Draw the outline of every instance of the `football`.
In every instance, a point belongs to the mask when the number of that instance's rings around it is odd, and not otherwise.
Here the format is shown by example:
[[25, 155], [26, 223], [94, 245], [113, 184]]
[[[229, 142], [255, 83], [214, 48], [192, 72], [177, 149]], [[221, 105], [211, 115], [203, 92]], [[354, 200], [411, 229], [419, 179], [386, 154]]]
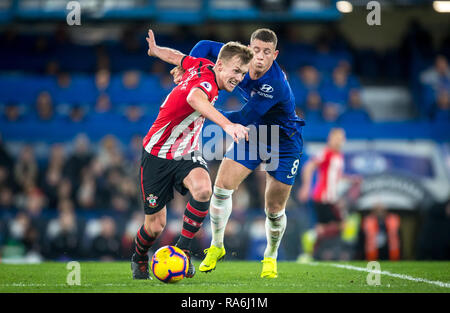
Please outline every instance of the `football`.
[[186, 276], [188, 269], [188, 261], [187, 257], [183, 251], [177, 247], [168, 245], [160, 248], [154, 254], [151, 261], [151, 269], [155, 277], [159, 280], [165, 283], [175, 283], [180, 281]]

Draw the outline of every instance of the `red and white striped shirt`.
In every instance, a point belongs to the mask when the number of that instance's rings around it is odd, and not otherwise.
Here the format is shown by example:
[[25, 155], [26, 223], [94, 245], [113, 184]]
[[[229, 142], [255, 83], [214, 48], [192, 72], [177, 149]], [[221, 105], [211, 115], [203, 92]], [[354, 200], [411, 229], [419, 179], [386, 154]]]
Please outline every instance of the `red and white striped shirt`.
[[342, 153], [326, 147], [319, 156], [314, 159], [318, 164], [318, 177], [313, 194], [313, 200], [317, 202], [326, 203], [335, 203], [338, 198], [337, 189], [339, 181], [342, 176], [344, 165], [344, 161]]
[[199, 149], [199, 138], [205, 118], [198, 112], [191, 107], [187, 101], [187, 97], [193, 88], [199, 88], [204, 91], [213, 106], [218, 97], [218, 88], [213, 69], [214, 63], [205, 58], [195, 58], [190, 56], [186, 56], [181, 60], [181, 65], [185, 71], [181, 82], [172, 90], [163, 103], [160, 108], [158, 116], [143, 141], [143, 146], [148, 153], [161, 158], [172, 159], [188, 154]]

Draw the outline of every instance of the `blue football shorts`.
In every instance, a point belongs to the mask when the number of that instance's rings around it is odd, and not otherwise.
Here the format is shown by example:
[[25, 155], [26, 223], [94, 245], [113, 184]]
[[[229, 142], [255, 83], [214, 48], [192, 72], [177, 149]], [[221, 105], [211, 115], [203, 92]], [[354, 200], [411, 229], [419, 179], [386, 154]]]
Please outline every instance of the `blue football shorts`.
[[299, 171], [300, 160], [303, 148], [303, 139], [301, 133], [301, 129], [294, 134], [289, 137], [282, 132], [279, 136], [278, 142], [269, 139], [265, 140], [248, 140], [250, 141], [241, 140], [238, 144], [233, 143], [226, 152], [225, 157], [233, 160], [253, 171], [261, 164], [261, 168], [265, 170], [278, 181], [292, 186]]

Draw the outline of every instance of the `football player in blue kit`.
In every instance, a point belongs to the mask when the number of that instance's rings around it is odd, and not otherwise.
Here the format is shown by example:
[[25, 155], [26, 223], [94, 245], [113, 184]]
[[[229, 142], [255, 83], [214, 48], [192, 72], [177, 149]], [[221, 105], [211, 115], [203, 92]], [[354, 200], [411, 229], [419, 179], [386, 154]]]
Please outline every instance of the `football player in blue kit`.
[[[223, 242], [225, 228], [232, 210], [232, 195], [244, 179], [262, 163], [266, 165], [265, 211], [266, 217], [265, 224], [267, 243], [264, 253], [263, 266], [261, 274], [261, 278], [274, 278], [278, 277], [277, 268], [277, 261], [278, 249], [285, 230], [287, 221], [285, 209], [298, 169], [303, 146], [302, 131], [305, 122], [296, 115], [294, 96], [285, 75], [275, 60], [278, 55], [276, 34], [271, 29], [257, 29], [251, 36], [249, 47], [253, 50], [254, 56], [250, 64], [249, 71], [237, 87], [244, 101], [244, 105], [239, 111], [227, 112], [221, 112], [234, 123], [239, 123], [243, 125], [255, 125], [258, 137], [256, 142], [250, 140], [244, 143], [244, 154], [238, 152], [238, 145], [234, 144], [227, 152], [220, 165], [215, 182], [210, 205], [210, 214], [212, 233], [211, 247], [205, 250], [206, 256], [198, 269], [202, 272], [209, 272], [216, 268], [217, 261], [223, 258], [226, 252]], [[195, 57], [205, 57], [214, 61], [223, 44], [218, 42], [202, 40], [192, 50], [190, 54]], [[263, 160], [262, 156], [252, 157], [250, 151], [255, 148], [254, 144], [258, 146], [256, 151], [260, 151], [262, 144], [269, 153], [269, 159]], [[271, 133], [278, 131], [278, 142], [271, 142]], [[171, 72], [177, 80], [177, 69]]]

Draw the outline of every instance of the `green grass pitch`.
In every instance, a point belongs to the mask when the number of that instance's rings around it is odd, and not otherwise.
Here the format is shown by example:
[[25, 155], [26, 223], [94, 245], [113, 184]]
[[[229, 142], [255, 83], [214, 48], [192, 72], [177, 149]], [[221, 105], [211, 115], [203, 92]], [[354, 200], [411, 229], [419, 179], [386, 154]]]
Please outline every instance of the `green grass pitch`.
[[[372, 293], [385, 292], [391, 293], [404, 292], [408, 293], [425, 292], [433, 292], [446, 293], [450, 292], [450, 262], [380, 262], [381, 268], [380, 285], [367, 285], [368, 272], [364, 271], [368, 262], [318, 262], [311, 264], [299, 264], [292, 262], [278, 262], [279, 277], [275, 279], [263, 279], [259, 277], [261, 266], [260, 262], [219, 261], [216, 271], [207, 274], [198, 272], [194, 278], [183, 280], [175, 284], [164, 284], [155, 279], [144, 281], [132, 281], [129, 262], [81, 262], [81, 285], [71, 286], [67, 284], [67, 276], [70, 272], [66, 267], [67, 263], [50, 262], [26, 265], [0, 264], [0, 292], [15, 293], [58, 292], [67, 293], [78, 292], [105, 293], [210, 293], [316, 293], [339, 292], [353, 293], [368, 292]], [[195, 263], [198, 267], [200, 260]]]

